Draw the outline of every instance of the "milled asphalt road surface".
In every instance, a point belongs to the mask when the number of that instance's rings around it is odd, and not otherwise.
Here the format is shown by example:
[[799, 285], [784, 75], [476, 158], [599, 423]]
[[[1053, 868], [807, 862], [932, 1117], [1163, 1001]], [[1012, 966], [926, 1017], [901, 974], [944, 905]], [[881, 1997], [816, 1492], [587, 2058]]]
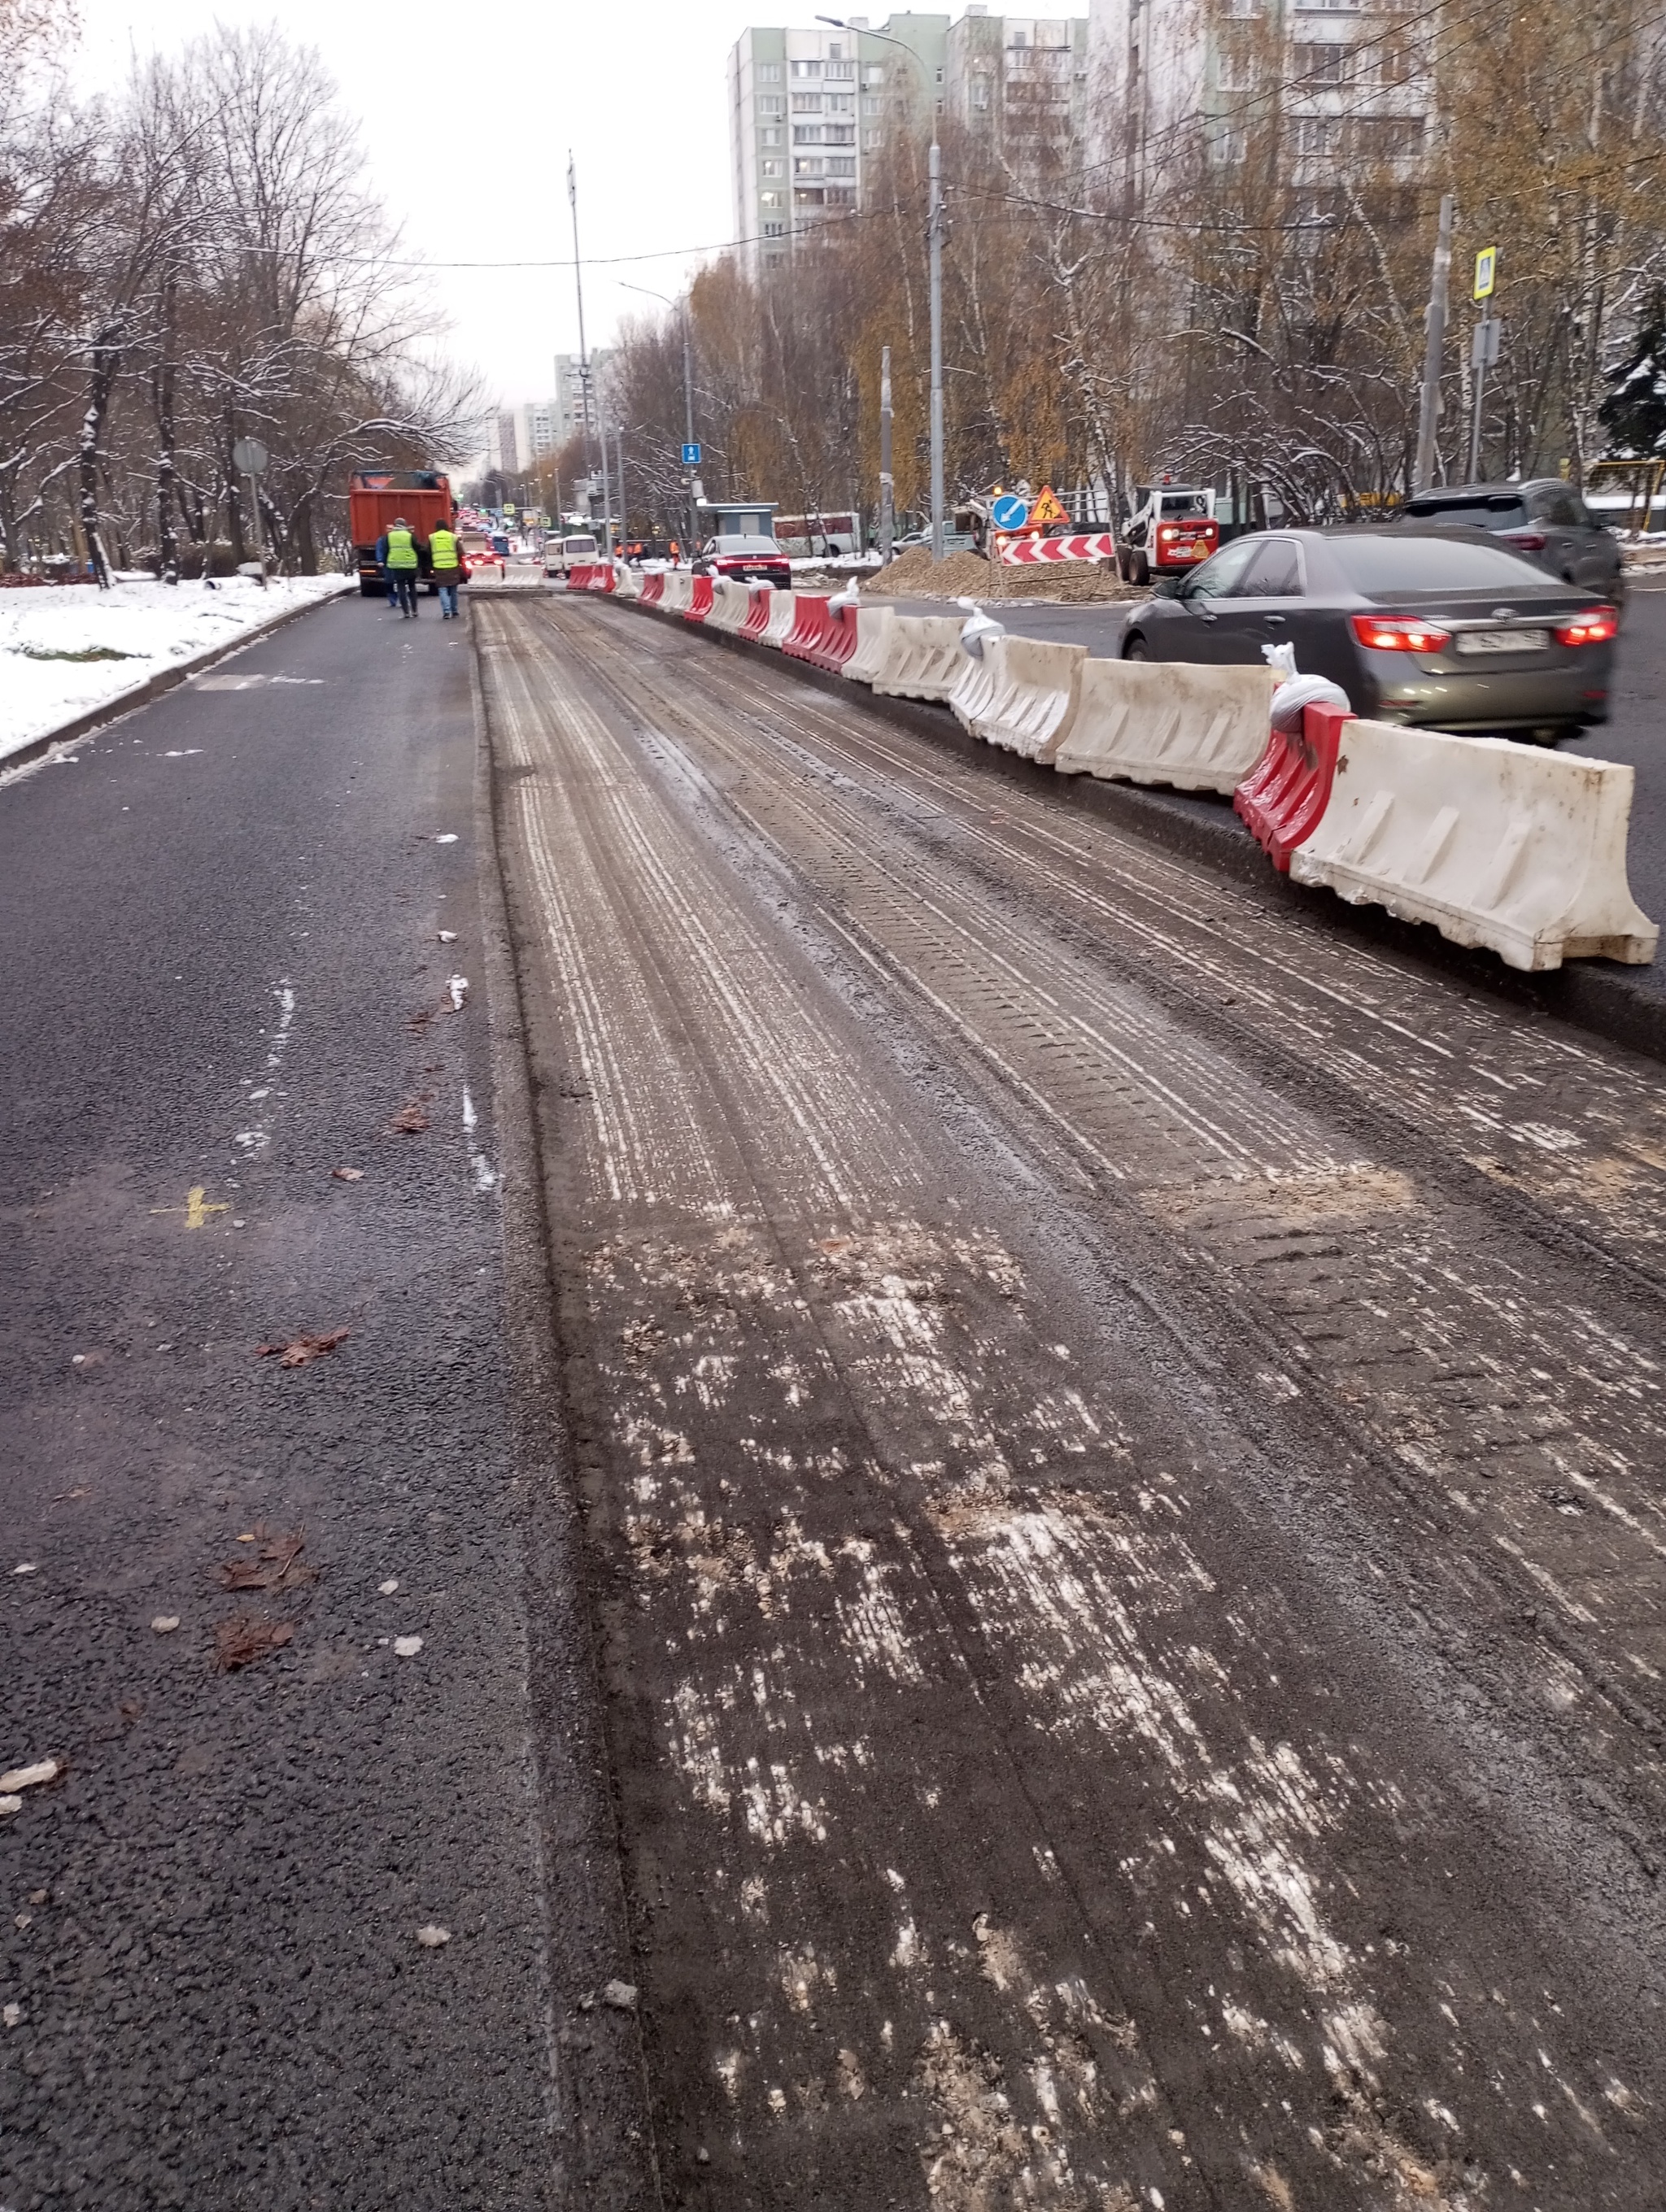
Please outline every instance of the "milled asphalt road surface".
[[1666, 1118], [1658, 1069], [1334, 936], [1322, 913], [1201, 877], [1041, 776], [1009, 776], [950, 731], [919, 736], [781, 662], [606, 600], [477, 603], [503, 855], [532, 1042], [568, 1389], [581, 1470], [659, 2154], [672, 2201], [715, 2207], [1649, 2205], [1661, 2172], [1662, 1501]]
[[[510, 1382], [474, 791], [476, 743], [465, 625], [399, 622], [356, 597], [333, 604], [0, 792], [0, 890], [8, 985], [0, 1004], [0, 1769], [56, 1757], [68, 1770], [0, 1826], [0, 2179], [8, 2209], [429, 2212], [635, 2202], [615, 2134], [634, 2122], [591, 2066], [630, 2077], [636, 2027], [628, 2014], [577, 2007], [622, 1966], [586, 1893], [585, 1856], [614, 1881], [587, 1786], [538, 1788], [538, 1759], [558, 1779], [586, 1666], [567, 1573], [527, 1620], [526, 1596], [550, 1543], [527, 1488], [538, 1440], [516, 1425]], [[236, 1672], [216, 1666], [216, 1638], [240, 1617], [289, 1637]], [[222, 1569], [274, 1575], [261, 1532], [305, 1538], [278, 1588], [226, 1590]], [[334, 1352], [287, 1370], [258, 1346], [345, 1330]]]
[[[1645, 2212], [1666, 2165], [1666, 1929], [1659, 1838], [1666, 1793], [1666, 1102], [1658, 1066], [1329, 927], [1326, 909], [1201, 872], [1066, 785], [639, 610], [538, 591], [474, 593], [467, 623], [406, 625], [349, 599], [0, 792], [4, 1364], [0, 1759], [65, 1761], [0, 1827], [0, 2205], [593, 2212]], [[333, 1350], [286, 1370], [258, 1347], [346, 1329]], [[471, 642], [489, 768], [477, 786]]]

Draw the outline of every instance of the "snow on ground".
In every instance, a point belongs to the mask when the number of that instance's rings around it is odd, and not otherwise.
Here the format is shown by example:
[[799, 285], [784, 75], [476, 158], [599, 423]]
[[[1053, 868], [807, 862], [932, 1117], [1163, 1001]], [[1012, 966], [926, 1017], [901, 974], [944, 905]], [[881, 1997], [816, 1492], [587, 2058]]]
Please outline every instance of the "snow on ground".
[[[234, 641], [287, 609], [356, 587], [355, 579], [337, 575], [274, 580], [264, 590], [256, 579], [220, 579], [212, 591], [199, 582], [169, 586], [125, 578], [106, 592], [84, 585], [0, 590], [0, 763], [27, 744], [110, 702], [179, 661]], [[85, 659], [69, 657], [88, 653], [120, 656]]]

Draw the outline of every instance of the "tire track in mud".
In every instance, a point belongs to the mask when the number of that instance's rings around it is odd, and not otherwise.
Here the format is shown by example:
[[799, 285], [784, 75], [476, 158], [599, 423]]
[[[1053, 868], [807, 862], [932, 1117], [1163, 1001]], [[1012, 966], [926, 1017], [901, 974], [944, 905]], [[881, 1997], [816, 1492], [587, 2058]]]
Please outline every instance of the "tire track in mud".
[[[1590, 1703], [1586, 1683], [1638, 1733], [1614, 1748], [1657, 1814], [1666, 1673], [1661, 1341], [1666, 1311], [1646, 1281], [1602, 1268], [1558, 1236], [1523, 1242], [1517, 1202], [1475, 1174], [1452, 1188], [1426, 1148], [1372, 1145], [1372, 1125], [1316, 1127], [1310, 1098], [1306, 1152], [1292, 1138], [1290, 1098], [1246, 1112], [1246, 1085], [1212, 1081], [1216, 1069], [1159, 1000], [1104, 968], [1045, 921], [1006, 948], [1012, 919], [1006, 886], [967, 878], [958, 844], [924, 853], [834, 765], [819, 773], [790, 732], [810, 715], [826, 755], [872, 717], [824, 714], [788, 673], [764, 672], [784, 696], [785, 765], [782, 739], [758, 736], [756, 687], [739, 715], [732, 657], [675, 641], [682, 737], [753, 780], [729, 799], [858, 935], [1036, 1110], [1066, 1127], [1102, 1180], [1137, 1184], [1139, 1204], [1233, 1292], [1289, 1391], [1319, 1392], [1443, 1540], [1442, 1575], [1477, 1563], [1510, 1615], [1556, 1655], [1541, 1692], [1557, 1707]], [[1541, 1028], [1470, 1004], [1462, 1019], [1489, 1026], [1483, 1073], [1535, 1102], [1567, 1054]], [[1150, 1148], [1172, 1105], [1172, 1076], [1184, 1085], [1198, 1121], [1219, 1102], [1238, 1109], [1238, 1151], [1198, 1149], [1189, 1175], [1164, 1176]], [[1641, 1158], [1660, 1126], [1662, 1091], [1622, 1055], [1588, 1090], [1611, 1133], [1626, 1109]], [[1651, 1212], [1629, 1184], [1605, 1229], [1628, 1262]], [[605, 673], [641, 714], [664, 713], [640, 659]], [[1025, 1066], [1040, 1007], [1065, 1012], [1041, 1078]], [[1407, 1036], [1451, 1025], [1444, 991], [1422, 984], [1427, 1011], [1395, 1020]], [[1138, 841], [1090, 825], [1116, 862]], [[1546, 1143], [1554, 1125], [1529, 1119], [1521, 1125]], [[1597, 1178], [1585, 1178], [1578, 1202], [1588, 1215]], [[1635, 1846], [1651, 1866], [1655, 1851], [1629, 1821]], [[1427, 1086], [1414, 1087], [1409, 1110], [1426, 1111]], [[1455, 1148], [1467, 1121], [1439, 1133]]]
[[[533, 1018], [571, 1413], [593, 1556], [662, 2161], [685, 2203], [777, 2206], [1640, 2204], [1657, 2128], [1648, 1962], [1620, 1963], [1507, 1788], [1492, 1794], [1427, 1695], [1256, 1518], [1238, 1443], [1168, 1370], [1141, 1310], [1110, 1306], [1034, 1250], [1020, 1204], [935, 1135], [931, 1113], [696, 820], [660, 740], [717, 757], [684, 682], [645, 742], [587, 678], [585, 617], [477, 611], [513, 913]], [[1237, 1193], [1258, 1158], [1246, 1130], [1274, 1125], [1309, 1179], [1356, 1175], [1309, 1111], [1127, 995], [1072, 1022], [1025, 989], [1037, 945], [1000, 931], [1012, 1068], [1074, 1128], [1111, 1044], [1152, 1121], [1138, 1158], [1108, 1151], [1096, 1174], [1169, 1194]], [[964, 985], [980, 938], [942, 903]]]

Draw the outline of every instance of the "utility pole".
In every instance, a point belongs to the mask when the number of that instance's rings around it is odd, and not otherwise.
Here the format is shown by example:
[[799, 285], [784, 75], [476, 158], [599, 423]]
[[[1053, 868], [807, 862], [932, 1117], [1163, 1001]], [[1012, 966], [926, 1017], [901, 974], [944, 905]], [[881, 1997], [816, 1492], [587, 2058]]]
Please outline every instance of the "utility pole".
[[616, 478], [618, 494], [620, 543], [622, 547], [628, 536], [628, 516], [624, 485], [624, 471], [623, 445], [623, 425], [616, 421], [614, 428], [616, 465]]
[[882, 348], [880, 376], [879, 514], [879, 545], [882, 564], [891, 560], [894, 533], [894, 486], [892, 467], [892, 410], [890, 347]]
[[1445, 332], [1455, 198], [1447, 192], [1440, 201], [1438, 237], [1432, 264], [1430, 295], [1426, 313], [1425, 362], [1420, 397], [1419, 428], [1413, 491], [1426, 490], [1432, 483], [1441, 362]]
[[936, 103], [933, 103], [933, 134], [928, 157], [931, 390], [930, 394], [930, 446], [932, 548], [933, 562], [944, 559], [944, 433], [941, 291], [942, 196]]
[[613, 550], [612, 514], [609, 477], [606, 425], [604, 417], [600, 422], [599, 439], [603, 514], [603, 552], [605, 558], [611, 560]]
[[[571, 214], [579, 339], [581, 402], [584, 415], [587, 458], [593, 470], [595, 459], [595, 427], [590, 368], [586, 342], [582, 295], [581, 264], [576, 205], [576, 177], [574, 156], [570, 149], [567, 181]], [[607, 515], [606, 459], [604, 436], [601, 472], [603, 482], [604, 523], [605, 529]]]

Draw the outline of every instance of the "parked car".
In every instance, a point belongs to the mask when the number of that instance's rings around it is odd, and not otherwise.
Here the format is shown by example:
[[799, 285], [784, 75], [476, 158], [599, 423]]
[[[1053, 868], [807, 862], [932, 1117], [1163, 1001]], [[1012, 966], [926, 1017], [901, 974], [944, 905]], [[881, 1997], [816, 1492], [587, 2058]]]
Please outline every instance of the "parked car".
[[1481, 532], [1450, 526], [1400, 526], [1261, 532], [1234, 540], [1188, 576], [1158, 582], [1152, 599], [1135, 607], [1123, 635], [1122, 656], [1149, 660], [1261, 664], [1263, 646], [1292, 642], [1298, 670], [1337, 682], [1362, 717], [1454, 731], [1504, 732], [1547, 742], [1607, 720], [1609, 677], [1619, 614], [1613, 600], [1548, 577], [1532, 560]]
[[1614, 534], [1596, 520], [1573, 489], [1558, 477], [1514, 483], [1472, 484], [1427, 491], [1408, 501], [1391, 527], [1453, 527], [1486, 530], [1562, 581], [1597, 592], [1623, 608], [1625, 586], [1620, 547]]
[[747, 535], [719, 535], [708, 539], [700, 548], [692, 564], [695, 573], [716, 578], [770, 585], [780, 589], [789, 589], [792, 577], [787, 556], [774, 537]]
[[551, 536], [546, 539], [544, 552], [544, 564], [546, 578], [557, 575], [565, 576], [572, 566], [593, 563], [598, 559], [598, 543], [593, 534]]

